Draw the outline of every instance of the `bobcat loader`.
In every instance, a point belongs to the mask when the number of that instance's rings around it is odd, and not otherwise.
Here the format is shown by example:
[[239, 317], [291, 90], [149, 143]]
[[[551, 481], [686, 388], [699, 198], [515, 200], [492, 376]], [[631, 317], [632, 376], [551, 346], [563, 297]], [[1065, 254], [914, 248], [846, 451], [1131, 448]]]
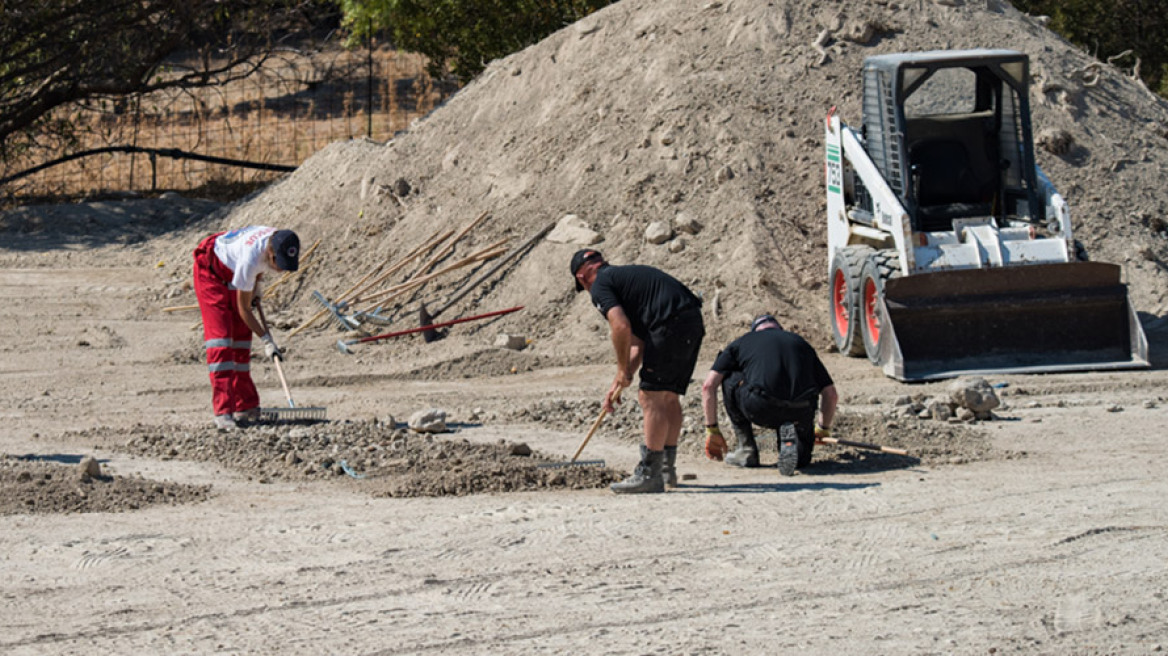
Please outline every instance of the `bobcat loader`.
[[893, 54], [869, 57], [863, 64], [862, 128], [856, 132], [830, 110], [826, 120], [826, 182], [829, 266], [830, 321], [835, 343], [843, 354], [867, 357], [889, 376], [906, 382], [974, 374], [1134, 368], [1149, 366], [1147, 339], [1129, 302], [1119, 265], [1088, 261], [1072, 235], [1068, 205], [1035, 163], [1030, 119], [1028, 56], [1015, 51], [981, 49]]

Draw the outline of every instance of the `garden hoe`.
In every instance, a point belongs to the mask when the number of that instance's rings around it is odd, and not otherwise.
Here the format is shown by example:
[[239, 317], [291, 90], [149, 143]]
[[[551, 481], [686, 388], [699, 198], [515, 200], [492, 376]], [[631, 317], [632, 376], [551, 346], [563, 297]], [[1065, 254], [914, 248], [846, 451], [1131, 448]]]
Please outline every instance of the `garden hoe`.
[[[281, 364], [282, 356], [277, 355], [273, 360], [279, 378], [289, 407], [285, 408], [276, 407], [260, 409], [260, 420], [273, 422], [290, 421], [296, 422], [311, 421], [326, 421], [326, 407], [296, 407], [292, 397]], [[260, 321], [266, 331], [269, 330], [261, 304], [256, 301], [255, 306], [259, 314]]]

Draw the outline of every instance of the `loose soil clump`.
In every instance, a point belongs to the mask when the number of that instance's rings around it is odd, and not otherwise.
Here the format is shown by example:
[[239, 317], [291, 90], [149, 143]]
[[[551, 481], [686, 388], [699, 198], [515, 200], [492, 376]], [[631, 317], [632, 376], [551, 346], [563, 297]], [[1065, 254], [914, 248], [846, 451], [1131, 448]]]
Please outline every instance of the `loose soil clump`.
[[[318, 480], [355, 481], [373, 496], [399, 497], [446, 496], [551, 489], [583, 489], [603, 487], [624, 477], [625, 473], [599, 467], [540, 467], [562, 460], [530, 449], [526, 444], [503, 441], [493, 444], [479, 444], [447, 435], [417, 434], [375, 420], [314, 423], [259, 425], [230, 432], [191, 427], [136, 425], [118, 447], [133, 454], [166, 460], [179, 459], [214, 462], [240, 472], [259, 482]], [[89, 441], [114, 442], [115, 431], [100, 428], [82, 431], [75, 436]]]
[[76, 466], [57, 462], [38, 461], [11, 455], [0, 456], [0, 515], [25, 514], [120, 512], [136, 510], [156, 505], [175, 505], [201, 502], [208, 498], [211, 487], [206, 485], [190, 485], [156, 481], [143, 478], [105, 475], [91, 476]]

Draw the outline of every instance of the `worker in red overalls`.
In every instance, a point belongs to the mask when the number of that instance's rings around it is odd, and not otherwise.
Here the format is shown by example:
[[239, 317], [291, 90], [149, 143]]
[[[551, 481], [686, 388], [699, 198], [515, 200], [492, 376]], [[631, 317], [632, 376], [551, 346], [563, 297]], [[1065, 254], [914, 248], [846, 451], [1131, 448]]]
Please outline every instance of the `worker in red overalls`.
[[297, 271], [300, 245], [296, 232], [261, 226], [250, 226], [209, 236], [202, 241], [194, 252], [194, 286], [203, 321], [205, 345], [212, 389], [215, 426], [221, 430], [235, 430], [238, 421], [253, 421], [259, 418], [259, 397], [250, 375], [251, 334], [256, 333], [264, 343], [265, 354], [271, 359], [283, 358], [283, 351], [253, 312], [253, 303], [259, 300], [257, 284], [265, 272]]

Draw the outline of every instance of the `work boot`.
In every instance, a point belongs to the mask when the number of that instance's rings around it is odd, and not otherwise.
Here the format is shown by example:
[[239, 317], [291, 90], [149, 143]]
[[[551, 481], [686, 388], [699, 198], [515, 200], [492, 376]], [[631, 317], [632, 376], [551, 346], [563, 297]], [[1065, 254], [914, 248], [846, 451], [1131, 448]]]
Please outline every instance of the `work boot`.
[[724, 461], [726, 464], [738, 467], [742, 467], [751, 468], [759, 466], [759, 457], [757, 444], [753, 435], [749, 435], [743, 431], [735, 430], [737, 441], [737, 445], [736, 450], [725, 456]]
[[255, 423], [259, 421], [261, 416], [261, 412], [259, 407], [255, 407], [247, 410], [234, 413], [233, 418], [238, 425], [241, 421], [245, 425]]
[[673, 446], [665, 446], [664, 451], [664, 462], [662, 470], [662, 474], [665, 486], [670, 488], [677, 487], [678, 483], [678, 477], [675, 464], [677, 453], [677, 445]]
[[664, 455], [665, 451], [650, 451], [647, 446], [641, 445], [641, 460], [631, 476], [618, 483], [611, 484], [609, 489], [618, 494], [661, 493], [665, 491], [664, 479], [662, 474]]
[[227, 414], [217, 415], [214, 418], [214, 424], [217, 429], [221, 431], [235, 431], [238, 427], [231, 413], [225, 413]]
[[778, 431], [779, 454], [778, 461], [778, 468], [781, 475], [786, 476], [792, 476], [795, 472], [799, 459], [800, 444], [795, 425], [788, 422], [781, 425]]

